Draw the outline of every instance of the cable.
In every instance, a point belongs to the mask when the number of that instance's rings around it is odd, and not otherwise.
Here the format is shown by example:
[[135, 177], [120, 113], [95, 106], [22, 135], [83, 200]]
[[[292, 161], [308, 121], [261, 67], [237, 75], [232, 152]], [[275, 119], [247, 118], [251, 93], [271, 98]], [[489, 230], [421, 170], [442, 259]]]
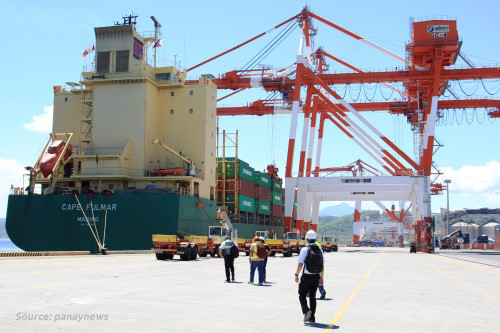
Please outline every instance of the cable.
[[483, 109], [484, 113], [483, 111], [483, 116], [481, 120], [480, 120], [478, 111], [475, 108], [474, 111], [476, 114], [476, 118], [479, 124], [483, 124], [486, 116], [486, 111], [487, 110]]
[[243, 66], [242, 67], [243, 70], [247, 70], [248, 69], [247, 66], [250, 67], [250, 65], [254, 59], [260, 55], [270, 44], [272, 44], [275, 39], [280, 38], [280, 36], [284, 35], [284, 33], [290, 26], [295, 24], [296, 22], [297, 21], [292, 21], [286, 25], [282, 30], [280, 33], [279, 33], [265, 46], [252, 58]]
[[484, 90], [490, 95], [496, 95], [500, 90], [500, 85], [498, 86], [498, 90], [494, 93], [490, 93], [486, 87], [484, 83], [484, 80], [480, 79], [482, 80], [480, 80]]
[[393, 96], [394, 92], [394, 90], [392, 89], [390, 89], [391, 92], [389, 97], [386, 98], [384, 94], [383, 95], [383, 90], [380, 86], [379, 92], [380, 90], [380, 93], [385, 100], [387, 101]]
[[349, 85], [349, 94], [352, 101], [355, 102], [359, 99], [361, 91], [361, 85], [359, 88], [358, 93], [358, 97], [357, 95], [356, 99], [353, 98], [351, 92], [351, 85]]
[[[458, 84], [461, 90], [465, 95], [471, 97], [469, 96], [473, 96], [476, 92], [479, 86], [479, 82], [477, 82], [477, 84], [473, 93], [471, 94], [467, 94], [462, 87], [460, 80], [458, 80]], [[475, 79], [474, 81], [476, 81]]]
[[464, 110], [463, 109], [459, 111], [461, 111], [461, 119], [459, 123], [457, 113], [455, 113], [456, 119], [457, 124], [460, 125], [463, 123], [464, 114]]
[[467, 110], [465, 110], [465, 114], [466, 120], [468, 124], [472, 124], [472, 123], [474, 120], [474, 112], [472, 109], [472, 117], [470, 121], [469, 120], [469, 116]]
[[[362, 86], [364, 94], [366, 99], [371, 102], [374, 99], [377, 92], [378, 83], [376, 84], [375, 84], [374, 88], [368, 88], [367, 86], [363, 85]], [[371, 98], [371, 99], [367, 97], [366, 90], [373, 90], [374, 92]]]

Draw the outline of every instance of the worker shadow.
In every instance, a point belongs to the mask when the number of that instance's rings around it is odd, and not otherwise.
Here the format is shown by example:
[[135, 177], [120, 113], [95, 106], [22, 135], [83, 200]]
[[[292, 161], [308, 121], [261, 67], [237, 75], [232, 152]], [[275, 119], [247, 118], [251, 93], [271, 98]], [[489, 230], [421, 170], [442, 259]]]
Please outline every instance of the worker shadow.
[[332, 325], [321, 323], [313, 323], [307, 322], [303, 324], [305, 325], [304, 326], [317, 328], [322, 329], [339, 329], [340, 327], [336, 325]]
[[232, 281], [231, 284], [241, 284], [244, 282], [236, 281]]
[[331, 298], [326, 298], [322, 299], [320, 298], [316, 298], [317, 301], [330, 301], [334, 299]]

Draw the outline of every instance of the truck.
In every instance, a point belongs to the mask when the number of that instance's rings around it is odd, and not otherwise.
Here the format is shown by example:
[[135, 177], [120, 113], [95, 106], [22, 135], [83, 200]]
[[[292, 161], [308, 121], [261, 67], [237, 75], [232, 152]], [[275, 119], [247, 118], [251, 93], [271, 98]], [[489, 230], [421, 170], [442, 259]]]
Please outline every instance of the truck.
[[209, 254], [213, 257], [220, 254], [218, 250], [221, 244], [223, 243], [226, 236], [230, 236], [233, 242], [235, 242], [238, 246], [239, 251], [245, 251], [245, 246], [246, 240], [242, 238], [234, 238], [237, 236], [237, 232], [231, 228], [227, 228], [224, 226], [209, 226], [209, 240], [211, 240], [214, 247], [214, 252]]
[[205, 257], [209, 254], [214, 257], [215, 253], [215, 246], [212, 240], [205, 236], [188, 236], [181, 239], [174, 235], [165, 235], [155, 234], [151, 236], [154, 245], [153, 249], [156, 255], [156, 260], [170, 260], [174, 258], [174, 255], [179, 255], [182, 261], [196, 260], [198, 256]]
[[[274, 256], [278, 253], [280, 253], [285, 257], [291, 257], [295, 253], [300, 253], [300, 249], [305, 246], [305, 242], [301, 240], [299, 234], [296, 232], [289, 232], [284, 235], [283, 239], [266, 239], [266, 243], [270, 248], [270, 256]], [[244, 250], [246, 255], [249, 256], [250, 254], [250, 248], [252, 243], [252, 239], [246, 239], [245, 244]], [[267, 238], [267, 231], [255, 231], [255, 236]]]
[[337, 240], [336, 238], [334, 242], [332, 236], [324, 236], [322, 242], [320, 242], [322, 246], [324, 252], [337, 252], [338, 250]]

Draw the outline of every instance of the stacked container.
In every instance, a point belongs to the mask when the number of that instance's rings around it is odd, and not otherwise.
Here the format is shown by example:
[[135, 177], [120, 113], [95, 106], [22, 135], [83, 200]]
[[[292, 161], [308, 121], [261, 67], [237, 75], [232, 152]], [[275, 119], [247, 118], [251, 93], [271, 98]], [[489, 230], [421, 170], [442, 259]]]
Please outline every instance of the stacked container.
[[[225, 167], [222, 158], [218, 158], [217, 173], [217, 178], [218, 206], [223, 205], [222, 194], [224, 190], [223, 177], [224, 166], [225, 168], [225, 192], [226, 190], [225, 204], [230, 212], [234, 213], [234, 216], [239, 219], [239, 223], [254, 223], [254, 217], [256, 203], [254, 199], [255, 195], [255, 170], [247, 163], [239, 159], [237, 161], [237, 166], [235, 157], [224, 158], [225, 162]], [[238, 212], [236, 212], [235, 202], [238, 202]], [[238, 197], [236, 197], [236, 191], [237, 189]]]
[[271, 190], [272, 182], [270, 177], [264, 173], [257, 171], [255, 173], [255, 194], [256, 202], [258, 199], [258, 206], [256, 211], [257, 223], [265, 225], [271, 225], [271, 208], [270, 204], [271, 198]]
[[283, 195], [282, 182], [276, 179], [272, 179], [271, 205], [272, 213], [273, 217], [272, 224], [275, 225], [282, 225], [283, 211]]

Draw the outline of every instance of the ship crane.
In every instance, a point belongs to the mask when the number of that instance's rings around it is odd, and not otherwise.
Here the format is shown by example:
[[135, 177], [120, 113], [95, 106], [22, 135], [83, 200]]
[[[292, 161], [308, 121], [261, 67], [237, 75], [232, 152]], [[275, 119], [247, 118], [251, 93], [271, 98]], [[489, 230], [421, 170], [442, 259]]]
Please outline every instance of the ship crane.
[[[266, 31], [187, 70], [193, 70], [256, 40], [279, 28], [290, 29], [298, 20], [301, 32], [299, 50], [293, 67], [248, 69], [230, 71], [212, 80], [219, 89], [227, 89], [235, 91], [219, 99], [219, 101], [249, 88], [261, 88], [268, 92], [277, 92], [283, 95], [283, 100], [258, 100], [244, 107], [217, 108], [217, 115], [260, 115], [282, 113], [291, 115], [285, 179], [285, 231], [292, 230], [293, 198], [297, 198], [296, 232], [303, 233], [309, 228], [308, 221], [312, 221], [311, 229], [316, 230], [320, 202], [341, 200], [364, 201], [410, 201], [417, 249], [424, 252], [433, 252], [432, 236], [431, 191], [439, 193], [438, 186], [432, 186], [430, 181], [435, 145], [435, 129], [439, 114], [438, 110], [449, 109], [486, 108], [490, 118], [500, 117], [500, 99], [470, 99], [439, 100], [451, 81], [496, 79], [500, 78], [500, 67], [447, 68], [454, 64], [461, 51], [462, 43], [459, 39], [455, 20], [435, 20], [412, 22], [412, 41], [406, 45], [407, 57], [402, 57], [312, 12], [306, 6], [301, 12]], [[339, 177], [319, 177], [324, 130], [326, 122], [332, 124], [376, 161], [389, 176]], [[317, 30], [313, 25], [313, 19], [387, 55], [402, 63], [402, 69], [383, 71], [364, 71], [334, 56], [325, 49], [312, 50], [312, 40]], [[366, 111], [379, 111], [405, 115], [413, 130], [416, 149], [414, 160], [362, 115]], [[335, 89], [336, 85], [344, 84], [348, 85], [364, 83], [381, 84], [400, 93], [402, 98], [394, 101], [359, 103], [351, 103], [343, 99]], [[299, 113], [303, 120], [302, 136], [298, 170], [294, 169]], [[325, 73], [329, 65], [324, 61], [328, 58], [349, 68], [354, 72], [346, 73]], [[394, 83], [401, 85], [401, 89], [392, 87]], [[303, 95], [303, 90], [307, 91], [305, 99]]]
[[161, 142], [160, 142], [158, 138], [155, 138], [152, 143], [157, 144], [164, 148], [168, 151], [176, 156], [184, 162], [189, 166], [189, 175], [193, 176], [196, 175], [196, 168], [194, 162], [188, 157], [181, 153], [183, 152], [178, 152], [172, 148]]

